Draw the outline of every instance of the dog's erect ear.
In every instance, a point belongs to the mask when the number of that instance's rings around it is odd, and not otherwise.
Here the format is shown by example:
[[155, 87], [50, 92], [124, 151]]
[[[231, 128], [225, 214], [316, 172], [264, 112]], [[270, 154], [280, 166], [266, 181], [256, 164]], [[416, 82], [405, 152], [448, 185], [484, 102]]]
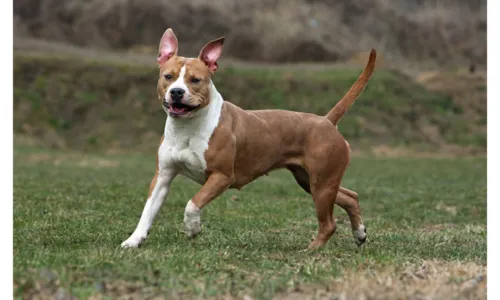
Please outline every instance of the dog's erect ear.
[[161, 39], [159, 46], [159, 53], [157, 58], [158, 64], [162, 64], [173, 56], [177, 54], [178, 46], [178, 41], [172, 29], [168, 28], [164, 33]]
[[223, 44], [225, 39], [225, 37], [221, 37], [219, 38], [214, 40], [207, 43], [201, 50], [198, 58], [206, 64], [212, 73], [216, 71], [218, 67], [217, 62], [218, 58], [221, 56]]

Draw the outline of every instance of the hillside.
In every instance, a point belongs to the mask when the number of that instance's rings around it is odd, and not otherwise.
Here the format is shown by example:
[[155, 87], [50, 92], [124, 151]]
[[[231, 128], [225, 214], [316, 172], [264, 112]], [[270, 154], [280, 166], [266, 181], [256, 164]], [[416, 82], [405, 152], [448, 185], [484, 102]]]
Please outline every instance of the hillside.
[[[156, 92], [157, 68], [151, 56], [131, 55], [123, 53], [99, 52], [77, 48], [72, 51], [45, 51], [19, 46], [15, 49], [14, 66], [14, 128], [17, 141], [21, 140], [44, 146], [92, 150], [149, 151], [156, 147], [164, 125], [165, 115], [158, 102]], [[484, 153], [486, 146], [486, 82], [483, 75], [476, 73], [427, 73], [420, 76], [418, 80], [394, 70], [379, 67], [367, 88], [342, 121], [338, 128], [356, 149], [367, 149], [383, 146], [398, 146], [458, 153]], [[278, 108], [325, 114], [348, 89], [359, 74], [361, 68], [346, 64], [337, 66], [293, 65], [278, 67], [261, 67], [246, 63], [232, 64], [222, 64], [214, 79], [219, 90], [225, 99], [247, 109]]]

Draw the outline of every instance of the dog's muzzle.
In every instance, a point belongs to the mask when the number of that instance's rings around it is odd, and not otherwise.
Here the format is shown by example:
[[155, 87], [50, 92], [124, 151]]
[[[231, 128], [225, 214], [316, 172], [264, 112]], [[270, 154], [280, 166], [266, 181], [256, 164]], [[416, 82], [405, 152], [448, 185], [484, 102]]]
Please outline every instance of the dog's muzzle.
[[175, 117], [185, 115], [197, 109], [200, 105], [193, 106], [179, 102], [174, 102], [164, 101], [162, 104], [164, 108], [171, 116]]

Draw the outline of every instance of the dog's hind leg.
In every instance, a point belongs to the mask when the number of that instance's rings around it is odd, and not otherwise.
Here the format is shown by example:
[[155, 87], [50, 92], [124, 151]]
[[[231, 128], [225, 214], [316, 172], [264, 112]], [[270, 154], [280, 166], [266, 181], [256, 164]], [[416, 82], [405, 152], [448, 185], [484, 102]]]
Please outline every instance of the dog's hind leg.
[[[358, 195], [357, 193], [346, 188], [340, 187], [338, 192], [336, 196], [335, 204], [339, 205], [340, 207], [346, 211], [349, 217], [354, 238], [357, 245], [360, 245], [364, 243], [366, 239], [366, 229], [362, 222], [358, 200]], [[309, 174], [302, 168], [297, 166], [287, 167], [293, 175], [298, 184], [308, 193], [311, 194]]]
[[333, 214], [335, 200], [340, 184], [340, 178], [336, 178], [339, 176], [334, 176], [334, 178], [316, 184], [311, 187], [312, 194], [319, 226], [317, 236], [310, 244], [308, 248], [311, 249], [316, 249], [321, 247], [326, 243], [336, 230], [336, 223]]
[[361, 219], [361, 216], [358, 199], [358, 194], [355, 192], [342, 187], [340, 187], [337, 196], [335, 203], [343, 208], [347, 213], [350, 219], [353, 234], [355, 241], [357, 245], [361, 245], [365, 242], [366, 238], [366, 229]]
[[316, 249], [324, 245], [335, 231], [336, 229], [336, 225], [333, 216], [334, 199], [338, 189], [340, 181], [338, 181], [332, 185], [327, 184], [315, 185], [314, 190], [311, 190], [310, 181], [310, 177], [304, 169], [300, 167], [289, 167], [288, 169], [291, 171], [298, 184], [307, 192], [313, 195], [319, 226], [318, 235], [310, 244], [308, 248], [311, 249]]

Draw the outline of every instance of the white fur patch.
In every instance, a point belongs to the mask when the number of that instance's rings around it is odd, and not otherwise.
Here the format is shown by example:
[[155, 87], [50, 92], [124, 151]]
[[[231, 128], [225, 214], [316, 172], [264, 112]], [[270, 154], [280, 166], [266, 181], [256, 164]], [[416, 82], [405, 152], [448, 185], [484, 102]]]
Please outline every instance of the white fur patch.
[[196, 235], [200, 232], [201, 232], [201, 220], [200, 216], [201, 212], [199, 208], [191, 201], [193, 200], [189, 200], [186, 206], [184, 216], [184, 222], [186, 229], [186, 230], [188, 237], [192, 237]]
[[211, 81], [211, 99], [209, 104], [195, 113], [191, 118], [176, 118], [168, 117], [166, 123], [164, 134], [164, 139], [158, 151], [160, 169], [176, 169], [181, 174], [200, 184], [204, 184], [206, 180], [206, 176], [205, 172], [207, 165], [204, 154], [208, 147], [209, 140], [218, 124], [221, 112], [223, 102], [222, 98]]
[[156, 183], [151, 195], [148, 199], [143, 210], [141, 217], [137, 226], [135, 230], [129, 238], [120, 245], [124, 248], [134, 248], [139, 246], [146, 238], [149, 230], [152, 224], [155, 217], [168, 194], [169, 188], [171, 182], [175, 176], [175, 173], [169, 172], [164, 172], [158, 175]]
[[170, 85], [165, 94], [165, 100], [166, 100], [170, 97], [170, 93], [171, 89], [176, 88], [180, 88], [184, 90], [185, 92], [184, 97], [188, 97], [190, 96], [189, 92], [190, 93], [188, 88], [185, 82], [186, 65], [184, 64], [181, 68], [179, 75], [175, 82]]
[[361, 223], [358, 229], [354, 230], [353, 231], [353, 235], [357, 244], [361, 244], [364, 243], [365, 240], [367, 235], [366, 234], [365, 226]]

